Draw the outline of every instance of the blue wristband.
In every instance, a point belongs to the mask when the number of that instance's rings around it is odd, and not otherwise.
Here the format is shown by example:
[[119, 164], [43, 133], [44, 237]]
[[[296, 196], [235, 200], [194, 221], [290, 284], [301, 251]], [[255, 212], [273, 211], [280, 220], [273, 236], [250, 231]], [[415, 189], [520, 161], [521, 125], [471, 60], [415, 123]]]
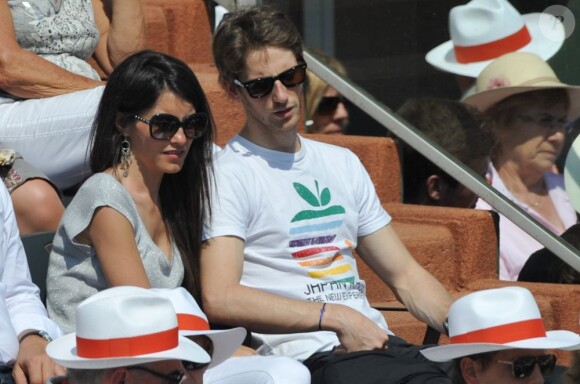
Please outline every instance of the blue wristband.
[[320, 313], [318, 325], [318, 330], [321, 331], [322, 329], [322, 322], [323, 316], [325, 312], [327, 303], [324, 303], [321, 309], [320, 308]]

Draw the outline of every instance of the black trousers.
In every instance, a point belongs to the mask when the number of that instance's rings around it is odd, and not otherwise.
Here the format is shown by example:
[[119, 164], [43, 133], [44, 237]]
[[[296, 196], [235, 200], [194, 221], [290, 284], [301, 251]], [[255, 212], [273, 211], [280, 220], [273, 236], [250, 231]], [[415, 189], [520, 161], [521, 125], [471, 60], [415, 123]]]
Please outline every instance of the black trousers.
[[381, 384], [394, 383], [421, 384], [425, 383], [438, 384], [450, 384], [451, 363], [437, 363], [429, 361], [419, 351], [424, 348], [430, 347], [430, 345], [413, 345], [396, 336], [389, 336], [388, 348], [384, 350], [365, 351], [341, 354], [335, 354], [331, 352], [323, 352], [315, 354], [303, 362], [311, 371], [312, 379], [311, 384]]

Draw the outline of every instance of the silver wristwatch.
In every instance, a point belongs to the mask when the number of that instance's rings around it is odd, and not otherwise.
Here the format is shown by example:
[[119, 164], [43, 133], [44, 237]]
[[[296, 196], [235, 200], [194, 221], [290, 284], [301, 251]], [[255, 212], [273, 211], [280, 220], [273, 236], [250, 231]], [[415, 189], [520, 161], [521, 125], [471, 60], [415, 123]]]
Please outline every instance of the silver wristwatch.
[[33, 335], [35, 335], [39, 336], [45, 340], [49, 342], [53, 341], [52, 340], [52, 337], [46, 332], [42, 330], [32, 330], [23, 334], [19, 339], [19, 343], [23, 341], [26, 337]]

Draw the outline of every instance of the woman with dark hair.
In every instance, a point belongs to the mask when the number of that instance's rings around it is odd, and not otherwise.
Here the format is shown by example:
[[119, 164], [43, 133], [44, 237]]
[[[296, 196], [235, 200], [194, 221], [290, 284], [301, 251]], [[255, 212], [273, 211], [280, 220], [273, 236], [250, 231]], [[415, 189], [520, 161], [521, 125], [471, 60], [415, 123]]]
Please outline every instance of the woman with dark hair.
[[81, 187], [67, 209], [55, 237], [51, 254], [47, 282], [47, 304], [51, 317], [67, 332], [74, 331], [75, 309], [80, 302], [95, 293], [111, 286], [128, 285], [161, 288], [174, 288], [182, 285], [195, 295], [199, 295], [198, 268], [198, 255], [200, 251], [202, 224], [209, 213], [206, 209], [211, 176], [213, 121], [205, 95], [195, 75], [185, 63], [161, 53], [144, 51], [131, 56], [113, 72], [104, 91], [91, 133], [92, 150], [90, 160], [92, 175]]

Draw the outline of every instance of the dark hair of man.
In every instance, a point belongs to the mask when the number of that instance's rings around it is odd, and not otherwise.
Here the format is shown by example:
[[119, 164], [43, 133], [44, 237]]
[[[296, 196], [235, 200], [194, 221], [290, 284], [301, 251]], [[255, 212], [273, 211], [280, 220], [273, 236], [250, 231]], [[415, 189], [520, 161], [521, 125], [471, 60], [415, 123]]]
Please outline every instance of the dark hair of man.
[[106, 85], [91, 132], [91, 144], [90, 163], [92, 172], [102, 172], [120, 163], [121, 156], [120, 149], [123, 136], [116, 125], [116, 120], [121, 119], [121, 126], [135, 122], [132, 115], [139, 114], [154, 106], [161, 93], [169, 91], [192, 104], [197, 112], [205, 112], [209, 117], [208, 129], [203, 136], [193, 141], [180, 172], [173, 174], [164, 174], [159, 191], [160, 208], [163, 218], [182, 256], [185, 272], [183, 286], [197, 298], [200, 292], [199, 275], [199, 257], [201, 246], [203, 225], [210, 215], [209, 196], [210, 185], [212, 178], [212, 142], [214, 131], [214, 123], [206, 97], [194, 73], [185, 63], [168, 55], [151, 51], [142, 51], [129, 57], [114, 70]]
[[493, 359], [497, 352], [487, 352], [454, 359], [451, 372], [451, 376], [452, 384], [467, 384], [462, 374], [460, 363], [462, 359], [467, 358], [473, 360], [480, 365], [480, 369], [485, 370], [490, 365]]
[[[475, 109], [458, 101], [434, 98], [409, 99], [400, 107], [397, 113], [412, 125], [464, 164], [469, 166], [473, 160], [482, 159], [489, 156], [495, 143], [490, 122], [479, 112]], [[427, 178], [432, 175], [439, 175], [453, 188], [457, 186], [458, 182], [421, 154], [405, 143], [401, 143], [401, 152], [403, 173], [404, 195], [404, 202], [418, 204], [429, 204], [429, 199], [427, 195], [426, 182]]]
[[213, 55], [220, 77], [220, 81], [227, 83], [238, 77], [244, 72], [247, 56], [251, 51], [263, 49], [267, 47], [278, 47], [292, 51], [297, 58], [301, 57], [303, 49], [302, 39], [296, 27], [284, 13], [267, 6], [255, 6], [227, 14], [219, 26], [213, 39]]
[[[551, 283], [564, 284], [580, 284], [580, 273], [567, 263], [554, 254], [553, 252], [546, 248], [542, 248], [534, 253], [527, 260], [518, 276], [518, 281]], [[576, 249], [580, 249], [580, 224], [574, 224], [563, 233], [561, 237]]]

